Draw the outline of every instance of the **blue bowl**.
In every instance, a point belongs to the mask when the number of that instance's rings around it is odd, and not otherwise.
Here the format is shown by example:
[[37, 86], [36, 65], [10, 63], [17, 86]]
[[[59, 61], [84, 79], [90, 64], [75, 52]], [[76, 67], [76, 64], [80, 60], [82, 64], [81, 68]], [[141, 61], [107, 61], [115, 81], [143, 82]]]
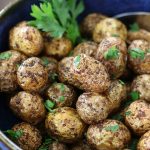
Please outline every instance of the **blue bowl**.
[[[10, 4], [0, 12], [0, 50], [1, 52], [9, 49], [8, 46], [8, 40], [9, 30], [17, 23], [23, 20], [30, 20], [31, 5], [34, 4], [39, 4], [38, 0], [16, 0], [15, 2]], [[130, 12], [142, 11], [149, 12], [150, 10], [150, 0], [131, 0], [133, 1], [127, 0], [84, 0], [86, 9], [84, 13], [80, 16], [79, 20], [80, 20], [86, 15], [89, 13], [94, 12], [100, 12], [104, 14], [109, 16], [113, 16], [121, 13]], [[20, 121], [13, 115], [8, 106], [9, 96], [8, 94], [0, 93], [0, 131], [4, 131], [11, 128], [14, 124]], [[0, 140], [1, 140], [7, 145], [12, 148], [12, 144], [14, 146], [8, 139], [7, 140], [1, 132], [0, 134]], [[4, 145], [0, 142], [0, 149], [5, 150]], [[17, 147], [13, 149], [17, 150]]]

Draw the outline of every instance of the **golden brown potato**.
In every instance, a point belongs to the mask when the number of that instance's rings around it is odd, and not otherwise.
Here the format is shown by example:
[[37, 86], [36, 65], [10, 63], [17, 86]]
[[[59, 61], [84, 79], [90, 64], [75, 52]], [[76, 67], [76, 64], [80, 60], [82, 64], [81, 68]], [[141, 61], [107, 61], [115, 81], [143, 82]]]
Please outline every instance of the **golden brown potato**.
[[68, 150], [67, 146], [65, 144], [55, 141], [57, 142], [53, 142], [51, 145], [50, 143], [49, 150]]
[[83, 133], [85, 128], [85, 124], [84, 123], [80, 118], [75, 109], [68, 107], [62, 107], [60, 108], [54, 109], [54, 113], [49, 113], [47, 117], [45, 122], [47, 131], [49, 134], [56, 138], [60, 141], [67, 143], [71, 143], [77, 140], [81, 137]]
[[9, 40], [10, 48], [22, 52], [28, 56], [36, 56], [40, 53], [43, 48], [43, 39], [41, 34], [39, 30], [33, 27], [28, 26], [24, 26], [24, 22], [22, 26], [22, 24], [18, 26], [18, 25], [10, 30]]
[[79, 88], [80, 89], [87, 91], [100, 92], [100, 93], [103, 92], [109, 88], [110, 82], [109, 76], [105, 67], [98, 61], [91, 57], [84, 55], [86, 54], [82, 54], [75, 57], [71, 57], [65, 58], [64, 59], [60, 61], [58, 68], [60, 81], [62, 82], [66, 82], [75, 86]]
[[87, 92], [89, 93], [84, 93], [81, 95], [79, 97], [77, 101], [76, 106], [77, 111], [81, 118], [85, 123], [90, 124], [97, 123], [107, 118], [109, 110], [109, 103], [108, 99], [104, 96], [97, 93]]
[[15, 142], [24, 150], [37, 150], [41, 144], [42, 140], [41, 134], [40, 134], [39, 130], [35, 128], [36, 127], [29, 125], [31, 124], [25, 123], [24, 122], [19, 124], [13, 125], [15, 126], [11, 129], [15, 131], [20, 131], [22, 132], [22, 136], [18, 138]]
[[103, 20], [98, 23], [95, 28], [93, 34], [93, 39], [94, 41], [99, 43], [100, 42], [101, 42], [103, 38], [108, 37], [115, 36], [119, 36], [122, 40], [126, 40], [127, 36], [127, 30], [124, 24], [120, 21], [116, 19], [112, 18], [107, 18]]
[[107, 18], [107, 17], [101, 14], [97, 13], [92, 13], [88, 15], [87, 15], [84, 19], [81, 24], [81, 34], [82, 32], [83, 36], [87, 36], [92, 37], [94, 29], [95, 29], [95, 27], [97, 24], [98, 23], [102, 20], [106, 18]]
[[105, 121], [98, 124], [92, 125], [88, 128], [87, 134], [87, 138], [88, 142], [91, 146], [97, 150], [117, 150], [125, 148], [126, 144], [128, 144], [131, 138], [130, 132], [129, 131], [126, 126], [119, 121], [115, 120], [105, 120]]
[[74, 144], [71, 148], [70, 150], [92, 150], [88, 144], [87, 143], [87, 142], [82, 140], [82, 141], [79, 142]]
[[42, 63], [42, 62], [39, 58], [35, 57], [31, 57], [24, 61], [18, 69], [17, 73], [17, 77], [19, 85], [25, 90], [33, 92], [39, 92], [46, 84], [48, 80], [48, 74], [47, 70]]
[[28, 92], [23, 91], [21, 92], [20, 92], [13, 97], [11, 99], [9, 105], [12, 110], [18, 117], [27, 122], [35, 125], [36, 124], [42, 121], [45, 117], [46, 113], [45, 108], [43, 103], [43, 99], [37, 94], [32, 93], [32, 94]]
[[[150, 51], [149, 53], [150, 46], [148, 42], [143, 40], [134, 40], [130, 45], [128, 49], [128, 58], [129, 62], [128, 64], [129, 68], [133, 70], [136, 74], [150, 74]], [[136, 57], [135, 55], [136, 53]]]
[[[105, 37], [101, 42], [96, 53], [95, 58], [104, 64], [108, 70], [109, 73], [113, 79], [119, 78], [124, 72], [126, 67], [127, 57], [127, 51], [126, 44], [121, 38], [115, 37]], [[114, 53], [113, 55], [111, 54]]]
[[137, 150], [150, 150], [150, 130], [144, 134], [140, 139], [137, 146]]
[[48, 88], [47, 93], [48, 96], [50, 100], [51, 100], [55, 103], [55, 107], [64, 107], [71, 106], [72, 104], [76, 99], [76, 93], [74, 89], [74, 88], [69, 85], [66, 85], [62, 83], [54, 83], [53, 85]]
[[149, 130], [150, 130], [150, 104], [147, 102], [143, 100], [138, 100], [134, 102], [130, 104], [130, 105], [126, 110], [126, 111], [128, 115], [125, 115], [125, 121], [128, 126], [138, 135], [142, 135], [143, 134]]

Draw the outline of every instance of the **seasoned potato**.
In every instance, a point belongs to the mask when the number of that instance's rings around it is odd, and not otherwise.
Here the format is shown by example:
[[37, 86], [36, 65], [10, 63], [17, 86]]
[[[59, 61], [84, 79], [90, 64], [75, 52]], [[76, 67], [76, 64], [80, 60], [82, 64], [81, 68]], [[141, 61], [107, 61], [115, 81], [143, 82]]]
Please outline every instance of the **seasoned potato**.
[[128, 126], [138, 135], [142, 135], [143, 134], [149, 130], [150, 130], [150, 104], [147, 102], [143, 100], [138, 100], [130, 104], [130, 106], [126, 109], [126, 113], [127, 111], [129, 115], [125, 115], [125, 121]]
[[146, 100], [146, 101], [150, 102], [150, 75], [146, 74], [142, 75], [140, 75], [135, 78], [132, 83], [131, 90], [132, 91], [138, 92], [139, 94], [139, 98], [142, 99]]
[[87, 132], [87, 139], [90, 145], [97, 150], [117, 150], [125, 148], [126, 144], [128, 144], [131, 138], [130, 132], [129, 131], [126, 126], [119, 121], [115, 120], [105, 120], [105, 121], [98, 124], [90, 125]]
[[[113, 79], [119, 78], [124, 72], [126, 67], [127, 57], [127, 50], [125, 42], [121, 39], [117, 37], [107, 37], [103, 39], [98, 48], [97, 52], [95, 56], [95, 58], [104, 64], [108, 70], [109, 73]], [[117, 54], [112, 55], [113, 52]]]
[[10, 92], [16, 90], [17, 86], [18, 88], [17, 79], [17, 69], [18, 65], [20, 65], [26, 58], [26, 56], [21, 53], [17, 51], [12, 50], [8, 50], [10, 51], [7, 51], [0, 53], [0, 92]]
[[80, 89], [87, 91], [99, 92], [103, 92], [109, 88], [110, 82], [109, 76], [107, 72], [105, 67], [98, 61], [91, 57], [84, 55], [86, 54], [82, 54], [75, 57], [71, 57], [65, 58], [64, 59], [60, 61], [58, 68], [60, 81], [69, 83], [79, 88]]
[[22, 24], [20, 25], [15, 26], [17, 27], [12, 28], [10, 32], [9, 39], [10, 48], [16, 50], [20, 51], [27, 55], [28, 56], [36, 56], [40, 53], [43, 48], [43, 39], [41, 34], [39, 30], [33, 27], [28, 26], [24, 26], [24, 22], [22, 26]]
[[33, 94], [32, 92], [32, 94], [28, 92], [23, 91], [21, 92], [20, 92], [13, 97], [11, 98], [10, 103], [10, 107], [15, 114], [20, 118], [25, 121], [32, 124], [36, 124], [43, 120], [45, 117], [45, 108], [43, 103], [43, 99], [37, 94]]
[[95, 57], [96, 52], [98, 48], [98, 47], [97, 43], [90, 41], [85, 41], [87, 42], [83, 42], [78, 45], [74, 48], [73, 55], [74, 56], [80, 55], [82, 53], [87, 55], [88, 56]]
[[137, 146], [137, 150], [150, 150], [150, 130], [144, 134], [140, 139]]
[[[143, 40], [134, 40], [130, 45], [128, 49], [128, 54], [129, 64], [128, 64], [131, 69], [137, 74], [150, 74], [150, 54], [149, 50], [150, 46], [148, 42]], [[133, 53], [137, 53], [136, 55], [138, 56], [134, 56], [135, 54]]]
[[101, 14], [97, 13], [92, 13], [88, 15], [84, 18], [84, 19], [81, 24], [81, 32], [83, 35], [84, 37], [85, 35], [91, 37], [93, 34], [93, 30], [94, 32], [95, 27], [97, 24], [98, 23], [102, 20], [106, 18], [107, 18], [107, 17]]
[[93, 34], [93, 39], [94, 41], [99, 43], [100, 42], [101, 42], [103, 38], [108, 37], [115, 36], [119, 36], [122, 40], [126, 40], [127, 36], [127, 30], [124, 24], [120, 21], [116, 19], [112, 18], [107, 18], [103, 20], [98, 23], [95, 28]]
[[14, 128], [13, 126], [12, 130], [17, 131], [22, 131], [22, 136], [18, 138], [15, 142], [24, 150], [37, 150], [41, 144], [42, 140], [41, 134], [40, 134], [39, 130], [35, 128], [36, 127], [29, 125], [31, 124], [25, 123], [24, 122], [19, 124], [14, 125]]
[[42, 63], [42, 62], [39, 58], [35, 57], [32, 57], [24, 61], [18, 69], [17, 73], [17, 77], [19, 85], [25, 90], [30, 91], [35, 91], [37, 92], [41, 90], [46, 84], [48, 79], [48, 74], [47, 70]]
[[58, 142], [53, 142], [51, 145], [50, 143], [49, 150], [68, 150], [67, 146], [65, 144]]
[[88, 124], [98, 123], [98, 122], [103, 120], [107, 118], [110, 107], [109, 109], [109, 103], [108, 99], [104, 96], [97, 93], [93, 93], [89, 92], [88, 93], [84, 93], [81, 95], [80, 96], [77, 101], [76, 105], [77, 111], [83, 121]]
[[75, 109], [68, 107], [63, 107], [55, 109], [54, 108], [54, 113], [49, 113], [46, 119], [46, 123], [45, 121], [47, 131], [49, 134], [56, 138], [60, 141], [67, 143], [71, 143], [77, 140], [81, 137], [83, 133], [85, 128], [85, 124], [84, 123], [80, 118]]

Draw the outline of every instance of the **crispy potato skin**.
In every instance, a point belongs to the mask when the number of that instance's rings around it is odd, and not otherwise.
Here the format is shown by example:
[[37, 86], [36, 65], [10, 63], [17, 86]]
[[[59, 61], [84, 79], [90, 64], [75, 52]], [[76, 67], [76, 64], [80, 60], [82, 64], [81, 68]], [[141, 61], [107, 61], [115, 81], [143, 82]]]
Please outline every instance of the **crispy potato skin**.
[[31, 124], [25, 123], [24, 122], [19, 124], [14, 125], [14, 128], [13, 126], [12, 130], [17, 131], [18, 131], [18, 130], [23, 132], [23, 135], [15, 141], [23, 150], [37, 150], [41, 144], [42, 142], [42, 137], [38, 129], [37, 129], [33, 126], [29, 125]]
[[92, 150], [88, 144], [87, 143], [87, 142], [82, 140], [82, 141], [79, 142], [74, 144], [70, 149], [71, 150]]
[[43, 38], [39, 30], [33, 27], [27, 26], [26, 27], [25, 23], [20, 23], [20, 25], [18, 25], [10, 30], [9, 39], [10, 50], [11, 49], [17, 50], [21, 52], [22, 52], [28, 56], [36, 56], [40, 53], [43, 48]]
[[140, 135], [141, 135], [148, 131], [149, 129], [150, 131], [150, 104], [147, 102], [143, 100], [138, 100], [134, 102], [130, 104], [130, 105], [126, 110], [126, 112], [131, 112], [131, 114], [130, 115], [126, 115], [125, 117], [125, 121], [128, 126], [133, 130], [135, 134]]
[[46, 112], [43, 102], [43, 99], [37, 94], [32, 93], [32, 94], [28, 92], [22, 91], [23, 92], [19, 92], [18, 94], [11, 98], [9, 105], [11, 109], [18, 117], [27, 122], [35, 125], [36, 124], [40, 122], [45, 118]]
[[149, 150], [150, 148], [150, 130], [144, 134], [140, 139], [137, 146], [137, 150]]
[[143, 40], [134, 40], [130, 45], [128, 48], [128, 51], [135, 48], [138, 48], [144, 51], [145, 52], [145, 56], [144, 59], [136, 58], [132, 58], [128, 52], [128, 58], [129, 62], [128, 64], [129, 68], [133, 70], [136, 74], [150, 74], [150, 52], [149, 54], [148, 50], [150, 47], [149, 43], [147, 41]]
[[78, 66], [75, 65], [75, 62], [78, 56], [76, 57], [72, 57], [64, 58], [64, 59], [60, 61], [58, 68], [60, 81], [62, 82], [66, 82], [79, 88], [80, 89], [87, 91], [99, 92], [99, 93], [103, 92], [109, 88], [110, 82], [109, 76], [105, 67], [98, 61], [91, 57], [84, 55], [86, 54], [81, 54], [80, 56], [79, 54], [80, 60]]
[[84, 93], [81, 95], [79, 97], [76, 104], [76, 108], [78, 113], [83, 121], [88, 124], [98, 123], [98, 122], [103, 120], [107, 118], [109, 110], [109, 103], [108, 99], [104, 96], [97, 93], [87, 92], [89, 93]]
[[18, 69], [17, 73], [17, 77], [19, 85], [25, 90], [28, 91], [35, 92], [39, 92], [46, 84], [48, 80], [48, 74], [47, 69], [43, 66], [42, 62], [39, 58], [35, 57], [32, 57], [24, 61]]
[[65, 144], [58, 142], [53, 142], [51, 145], [50, 143], [49, 150], [68, 150], [67, 146]]
[[144, 75], [140, 75], [135, 78], [132, 83], [131, 87], [131, 91], [137, 91], [139, 94], [140, 99], [143, 99], [149, 102], [150, 102], [150, 75], [146, 74], [142, 74]]
[[55, 109], [54, 108], [54, 113], [49, 113], [46, 119], [45, 123], [47, 131], [50, 135], [52, 135], [60, 141], [64, 142], [65, 143], [71, 143], [77, 140], [81, 137], [83, 133], [85, 128], [85, 124], [84, 123], [80, 118], [75, 109], [68, 107], [63, 107]]
[[[130, 132], [129, 131], [126, 126], [119, 121], [115, 120], [106, 120], [103, 122], [98, 124], [90, 125], [87, 132], [87, 138], [88, 142], [91, 146], [97, 150], [116, 150], [125, 148], [126, 144], [128, 144], [131, 138]], [[120, 128], [116, 131], [110, 131], [106, 130], [106, 128], [111, 126], [115, 126], [116, 125]]]
[[127, 36], [127, 30], [124, 24], [118, 20], [111, 18], [107, 18], [103, 20], [98, 23], [95, 28], [93, 34], [93, 40], [98, 43], [101, 42], [103, 38], [108, 37], [112, 37], [110, 36], [116, 35], [120, 37], [121, 39], [126, 40]]

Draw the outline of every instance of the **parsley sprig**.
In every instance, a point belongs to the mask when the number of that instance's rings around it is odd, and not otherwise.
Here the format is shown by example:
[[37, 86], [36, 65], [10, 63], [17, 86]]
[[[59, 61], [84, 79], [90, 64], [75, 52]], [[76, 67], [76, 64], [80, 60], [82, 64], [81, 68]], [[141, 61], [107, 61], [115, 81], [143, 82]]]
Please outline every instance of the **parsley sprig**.
[[114, 132], [118, 131], [119, 127], [119, 125], [112, 125], [114, 126], [109, 126], [105, 128], [106, 131], [110, 131]]
[[43, 143], [39, 148], [38, 150], [48, 150], [49, 148], [49, 146], [52, 142], [53, 141], [52, 138], [48, 137], [46, 138], [45, 139]]
[[4, 60], [8, 59], [13, 55], [9, 52], [4, 52], [0, 54], [0, 60]]
[[130, 31], [133, 32], [138, 32], [140, 29], [139, 25], [135, 22], [136, 23], [130, 24], [129, 28], [130, 26]]
[[145, 52], [142, 50], [138, 48], [132, 48], [134, 49], [130, 49], [129, 52], [130, 56], [134, 59], [138, 58], [143, 60], [145, 56]]
[[77, 69], [78, 68], [80, 63], [81, 57], [80, 55], [79, 55], [75, 57], [74, 60], [74, 65]]
[[8, 130], [3, 133], [5, 133], [9, 135], [14, 141], [15, 139], [15, 141], [23, 135], [23, 131], [21, 130], [13, 131], [15, 130]]
[[44, 104], [44, 105], [49, 112], [54, 112], [53, 108], [55, 107], [55, 103], [54, 102], [50, 100], [46, 100]]

